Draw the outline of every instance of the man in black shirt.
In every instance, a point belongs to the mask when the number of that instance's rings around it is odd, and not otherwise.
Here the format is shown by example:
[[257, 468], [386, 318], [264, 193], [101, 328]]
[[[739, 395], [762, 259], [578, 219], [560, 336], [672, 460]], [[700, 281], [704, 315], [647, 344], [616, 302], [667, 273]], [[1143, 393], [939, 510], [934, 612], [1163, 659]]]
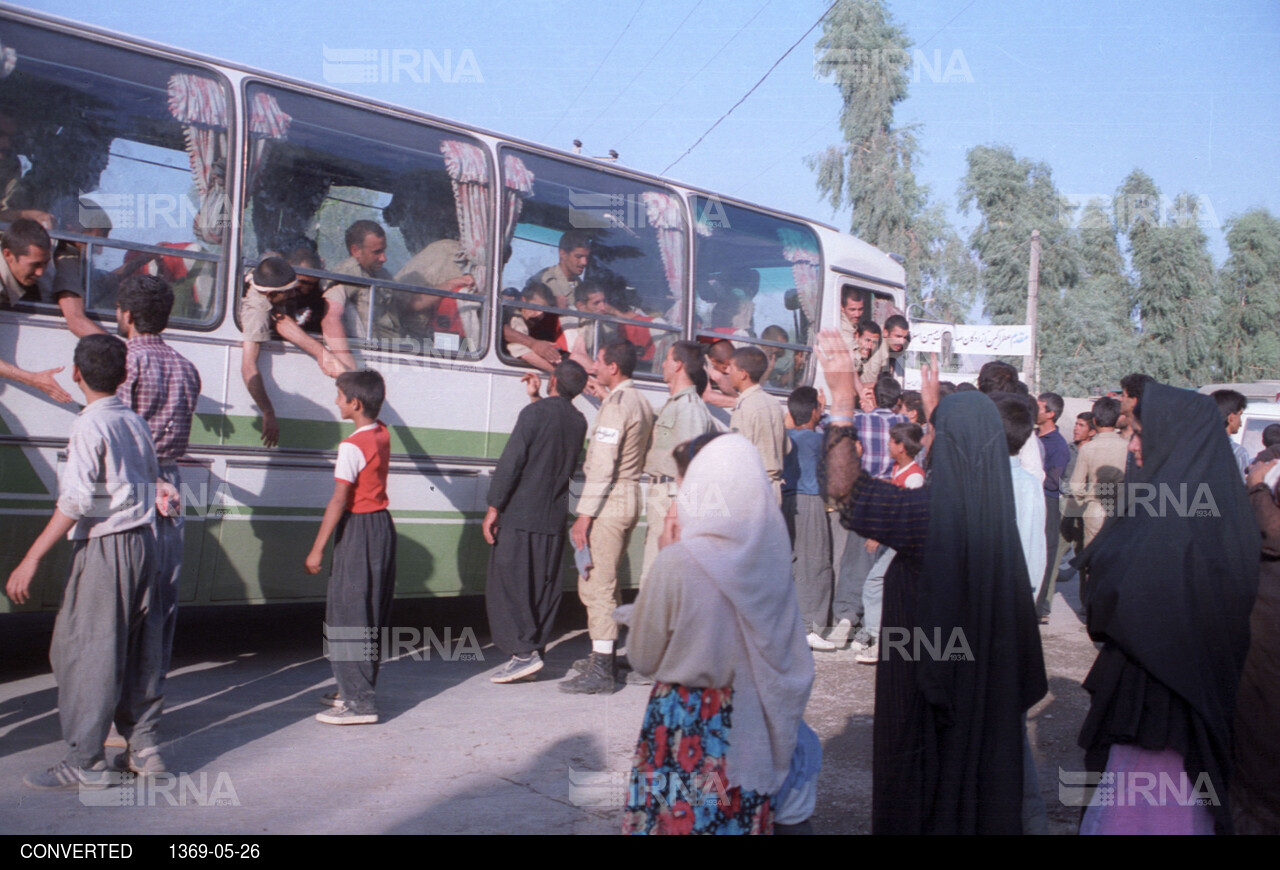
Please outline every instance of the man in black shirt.
[[487, 542], [493, 546], [489, 560], [486, 605], [492, 640], [511, 660], [490, 677], [494, 683], [507, 683], [531, 679], [544, 667], [540, 652], [550, 638], [561, 597], [561, 562], [564, 550], [570, 479], [576, 467], [588, 428], [585, 418], [571, 403], [588, 382], [584, 367], [568, 359], [554, 368], [546, 400], [539, 400], [540, 376], [533, 372], [524, 377], [532, 403], [522, 410], [492, 477], [488, 497], [489, 507], [481, 527]]

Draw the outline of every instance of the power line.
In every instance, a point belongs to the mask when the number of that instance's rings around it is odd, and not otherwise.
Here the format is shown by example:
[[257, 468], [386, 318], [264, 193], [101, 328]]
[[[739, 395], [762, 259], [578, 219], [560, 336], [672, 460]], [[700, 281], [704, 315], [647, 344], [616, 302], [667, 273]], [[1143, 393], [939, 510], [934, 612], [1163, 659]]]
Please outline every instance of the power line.
[[561, 115], [549, 130], [546, 137], [549, 142], [552, 134], [564, 119], [570, 109], [578, 104], [582, 96], [586, 92], [625, 34], [629, 29], [644, 4], [645, 0], [641, 1], [626, 24], [576, 97], [567, 104]]
[[694, 13], [702, 4], [703, 0], [699, 0], [696, 4], [645, 64], [625, 86], [616, 93], [612, 101], [582, 130], [584, 135], [606, 113], [649, 67], [675, 36]]
[[748, 26], [771, 4], [772, 0], [767, 0], [757, 12], [734, 32], [732, 36], [712, 55], [704, 65], [689, 78], [643, 121], [624, 136], [621, 141], [625, 142], [639, 130], [645, 126], [693, 81], [715, 61], [719, 56], [737, 37]]
[[705, 131], [686, 151], [664, 168], [660, 174], [665, 174], [691, 152], [724, 120], [755, 91], [793, 50], [801, 44], [829, 13], [833, 7], [829, 7], [800, 38], [777, 59], [760, 79], [732, 106]]

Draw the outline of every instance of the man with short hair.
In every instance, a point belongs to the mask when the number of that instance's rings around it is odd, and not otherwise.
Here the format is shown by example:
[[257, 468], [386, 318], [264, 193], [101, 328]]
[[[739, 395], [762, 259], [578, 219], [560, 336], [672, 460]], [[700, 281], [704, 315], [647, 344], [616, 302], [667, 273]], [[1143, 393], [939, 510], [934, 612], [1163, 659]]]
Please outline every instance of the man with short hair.
[[703, 391], [703, 399], [709, 405], [731, 411], [737, 403], [738, 393], [729, 380], [729, 369], [735, 348], [733, 342], [727, 339], [719, 339], [706, 346], [706, 362], [707, 386]]
[[493, 683], [508, 683], [532, 679], [543, 666], [541, 654], [551, 637], [561, 598], [561, 571], [570, 483], [587, 429], [586, 419], [571, 403], [586, 386], [587, 373], [578, 363], [567, 360], [557, 364], [551, 375], [547, 399], [539, 400], [540, 375], [531, 372], [523, 377], [531, 402], [521, 412], [491, 479], [482, 533], [491, 547], [485, 596], [489, 625], [494, 644], [512, 658], [490, 678]]
[[[353, 337], [364, 341], [383, 340], [393, 341], [401, 337], [398, 323], [391, 305], [389, 291], [380, 290], [375, 294], [369, 284], [351, 284], [332, 281], [325, 287], [324, 296], [327, 308], [322, 324], [322, 331], [329, 349], [348, 371], [356, 368], [348, 340]], [[344, 240], [350, 256], [333, 268], [334, 272], [355, 277], [392, 280], [392, 275], [385, 269], [387, 240], [384, 229], [372, 220], [358, 220], [347, 229]], [[376, 307], [370, 333], [370, 304]]]
[[537, 274], [533, 279], [548, 286], [556, 296], [556, 306], [570, 309], [574, 304], [574, 291], [582, 279], [590, 258], [591, 235], [584, 230], [574, 229], [562, 234], [558, 247], [558, 262]]
[[1087, 547], [1101, 529], [1106, 518], [1111, 515], [1117, 490], [1124, 478], [1128, 453], [1128, 441], [1115, 430], [1120, 413], [1120, 401], [1105, 396], [1094, 403], [1092, 411], [1098, 432], [1094, 438], [1080, 447], [1070, 486], [1072, 492], [1082, 505], [1084, 530], [1083, 546]]
[[[21, 301], [39, 297], [38, 279], [43, 275], [51, 256], [52, 243], [48, 234], [40, 224], [31, 219], [19, 218], [11, 223], [9, 228], [0, 235], [0, 308], [6, 308]], [[53, 377], [65, 367], [58, 367], [37, 372], [28, 371], [6, 361], [0, 359], [0, 377], [38, 389], [57, 402], [71, 402], [72, 398]]]
[[738, 398], [730, 419], [730, 429], [744, 435], [757, 449], [780, 508], [782, 499], [782, 482], [784, 458], [790, 443], [786, 436], [784, 415], [778, 403], [762, 389], [760, 382], [768, 366], [767, 357], [758, 347], [748, 346], [734, 350], [729, 367], [729, 381], [738, 392]]
[[33, 220], [22, 218], [12, 222], [0, 239], [0, 300], [7, 305], [13, 305], [23, 301], [40, 301], [41, 289], [38, 282], [44, 275], [52, 256], [52, 242], [48, 234], [40, 224]]
[[157, 483], [157, 510], [154, 516], [156, 576], [156, 590], [164, 623], [163, 637], [162, 674], [168, 671], [177, 618], [178, 590], [184, 551], [184, 521], [180, 496], [181, 482], [178, 461], [186, 452], [202, 383], [195, 365], [168, 346], [161, 337], [173, 308], [174, 296], [166, 280], [152, 275], [134, 275], [122, 282], [117, 299], [116, 317], [121, 333], [127, 340], [127, 377], [115, 393], [123, 403], [145, 420], [152, 434], [159, 468]]
[[1217, 404], [1219, 410], [1223, 417], [1227, 435], [1243, 479], [1247, 474], [1247, 470], [1251, 460], [1243, 445], [1232, 437], [1240, 431], [1242, 415], [1248, 404], [1247, 398], [1242, 394], [1233, 390], [1217, 390], [1212, 393], [1212, 397]]
[[672, 453], [675, 447], [700, 435], [719, 431], [719, 427], [700, 395], [706, 383], [705, 365], [700, 344], [692, 341], [679, 341], [670, 347], [662, 365], [663, 378], [669, 389], [669, 398], [657, 415], [652, 432], [652, 440], [646, 455], [644, 469], [651, 479], [646, 507], [647, 529], [642, 574], [642, 583], [659, 551], [659, 539], [677, 491], [677, 471]]
[[882, 331], [878, 324], [871, 320], [863, 320], [857, 327], [856, 345], [853, 352], [855, 370], [860, 380], [866, 385], [873, 385], [881, 373], [873, 361], [883, 343], [882, 338]]
[[1043, 392], [1037, 398], [1038, 414], [1036, 419], [1037, 435], [1043, 449], [1045, 477], [1043, 484], [1045, 511], [1046, 566], [1037, 601], [1037, 608], [1042, 622], [1047, 621], [1055, 592], [1059, 563], [1058, 552], [1060, 540], [1062, 477], [1071, 459], [1070, 449], [1058, 429], [1057, 422], [1064, 408], [1064, 399], [1054, 392]]
[[640, 478], [653, 427], [654, 413], [647, 399], [637, 390], [631, 378], [637, 361], [636, 347], [621, 338], [602, 347], [597, 356], [594, 374], [598, 384], [609, 391], [588, 434], [588, 449], [583, 471], [586, 479], [577, 507], [578, 517], [569, 531], [575, 550], [589, 548], [590, 570], [579, 574], [578, 593], [587, 611], [588, 629], [593, 648], [582, 672], [561, 684], [561, 691], [582, 694], [611, 693], [617, 689], [617, 668], [614, 648], [619, 630], [611, 615], [619, 603], [618, 576], [621, 561], [640, 513]]
[[850, 284], [844, 284], [841, 291], [841, 305], [838, 326], [841, 339], [850, 350], [856, 365], [860, 360], [858, 336], [861, 324], [867, 319], [865, 302], [866, 292]]
[[[910, 340], [910, 326], [906, 318], [898, 313], [886, 319], [883, 329], [883, 340], [878, 350], [866, 366], [869, 373], [889, 373], [900, 381], [905, 375], [905, 357]], [[878, 372], [875, 367], [878, 358], [881, 367]]]

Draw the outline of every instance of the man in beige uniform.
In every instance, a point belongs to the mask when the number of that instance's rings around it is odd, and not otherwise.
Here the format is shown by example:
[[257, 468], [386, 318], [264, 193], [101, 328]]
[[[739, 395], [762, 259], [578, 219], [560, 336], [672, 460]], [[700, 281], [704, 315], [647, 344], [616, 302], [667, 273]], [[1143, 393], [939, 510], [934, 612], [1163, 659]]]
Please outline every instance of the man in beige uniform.
[[1094, 420], [1098, 433], [1093, 439], [1081, 445], [1070, 482], [1070, 491], [1083, 504], [1084, 546], [1088, 546], [1101, 529], [1107, 517], [1111, 515], [1118, 486], [1122, 483], [1126, 469], [1128, 440], [1115, 431], [1115, 427], [1120, 415], [1120, 401], [1105, 396], [1095, 402], [1093, 408]]
[[572, 308], [574, 304], [574, 291], [581, 280], [590, 257], [590, 236], [582, 230], [570, 230], [563, 234], [559, 243], [558, 263], [541, 271], [532, 279], [546, 285], [556, 296], [556, 305], [563, 308]]
[[696, 341], [677, 341], [667, 352], [661, 369], [671, 396], [658, 414], [654, 423], [652, 441], [645, 459], [644, 470], [651, 478], [646, 508], [647, 530], [642, 575], [642, 582], [659, 551], [658, 542], [677, 490], [676, 479], [677, 470], [672, 452], [677, 445], [703, 434], [717, 432], [719, 427], [700, 395], [707, 381], [702, 349]]
[[575, 551], [589, 545], [592, 566], [587, 575], [578, 577], [579, 596], [586, 608], [592, 651], [584, 671], [560, 685], [561, 690], [572, 693], [612, 693], [618, 687], [614, 646], [619, 632], [611, 613], [620, 602], [617, 571], [640, 513], [640, 492], [639, 481], [654, 422], [654, 413], [647, 399], [635, 387], [631, 379], [637, 360], [637, 349], [626, 340], [614, 340], [599, 350], [594, 374], [599, 384], [611, 391], [602, 403], [588, 434], [588, 450], [583, 469], [586, 480], [577, 508], [578, 517], [569, 532]]
[[761, 456], [764, 468], [771, 482], [779, 508], [782, 500], [782, 476], [783, 460], [790, 443], [786, 436], [783, 412], [778, 403], [765, 392], [759, 383], [767, 368], [767, 358], [759, 348], [748, 346], [734, 351], [729, 371], [730, 383], [739, 391], [739, 397], [731, 416], [730, 428], [743, 435], [755, 445]]
[[[354, 370], [356, 366], [349, 347], [349, 338], [371, 341], [393, 341], [401, 337], [398, 321], [393, 310], [389, 291], [378, 289], [376, 296], [369, 285], [339, 283], [335, 281], [328, 284], [323, 293], [327, 308], [322, 323], [322, 331], [329, 348], [347, 370]], [[344, 240], [350, 256], [331, 271], [351, 276], [393, 280], [386, 268], [386, 234], [382, 227], [370, 220], [358, 220], [347, 229]], [[369, 334], [369, 309], [372, 299], [375, 305], [372, 334]]]

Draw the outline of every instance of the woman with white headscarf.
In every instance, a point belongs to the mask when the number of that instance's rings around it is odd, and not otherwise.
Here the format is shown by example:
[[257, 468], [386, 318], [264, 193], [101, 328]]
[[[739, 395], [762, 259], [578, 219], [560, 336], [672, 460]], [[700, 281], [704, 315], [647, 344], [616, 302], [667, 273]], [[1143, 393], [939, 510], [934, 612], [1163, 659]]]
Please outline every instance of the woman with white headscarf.
[[791, 580], [789, 538], [757, 450], [743, 436], [729, 433], [709, 441], [692, 460], [678, 494], [679, 540], [661, 551], [634, 605], [628, 651], [634, 670], [655, 679], [635, 755], [624, 829], [628, 833], [770, 833], [772, 829], [770, 798], [786, 780], [813, 680], [813, 665]]

